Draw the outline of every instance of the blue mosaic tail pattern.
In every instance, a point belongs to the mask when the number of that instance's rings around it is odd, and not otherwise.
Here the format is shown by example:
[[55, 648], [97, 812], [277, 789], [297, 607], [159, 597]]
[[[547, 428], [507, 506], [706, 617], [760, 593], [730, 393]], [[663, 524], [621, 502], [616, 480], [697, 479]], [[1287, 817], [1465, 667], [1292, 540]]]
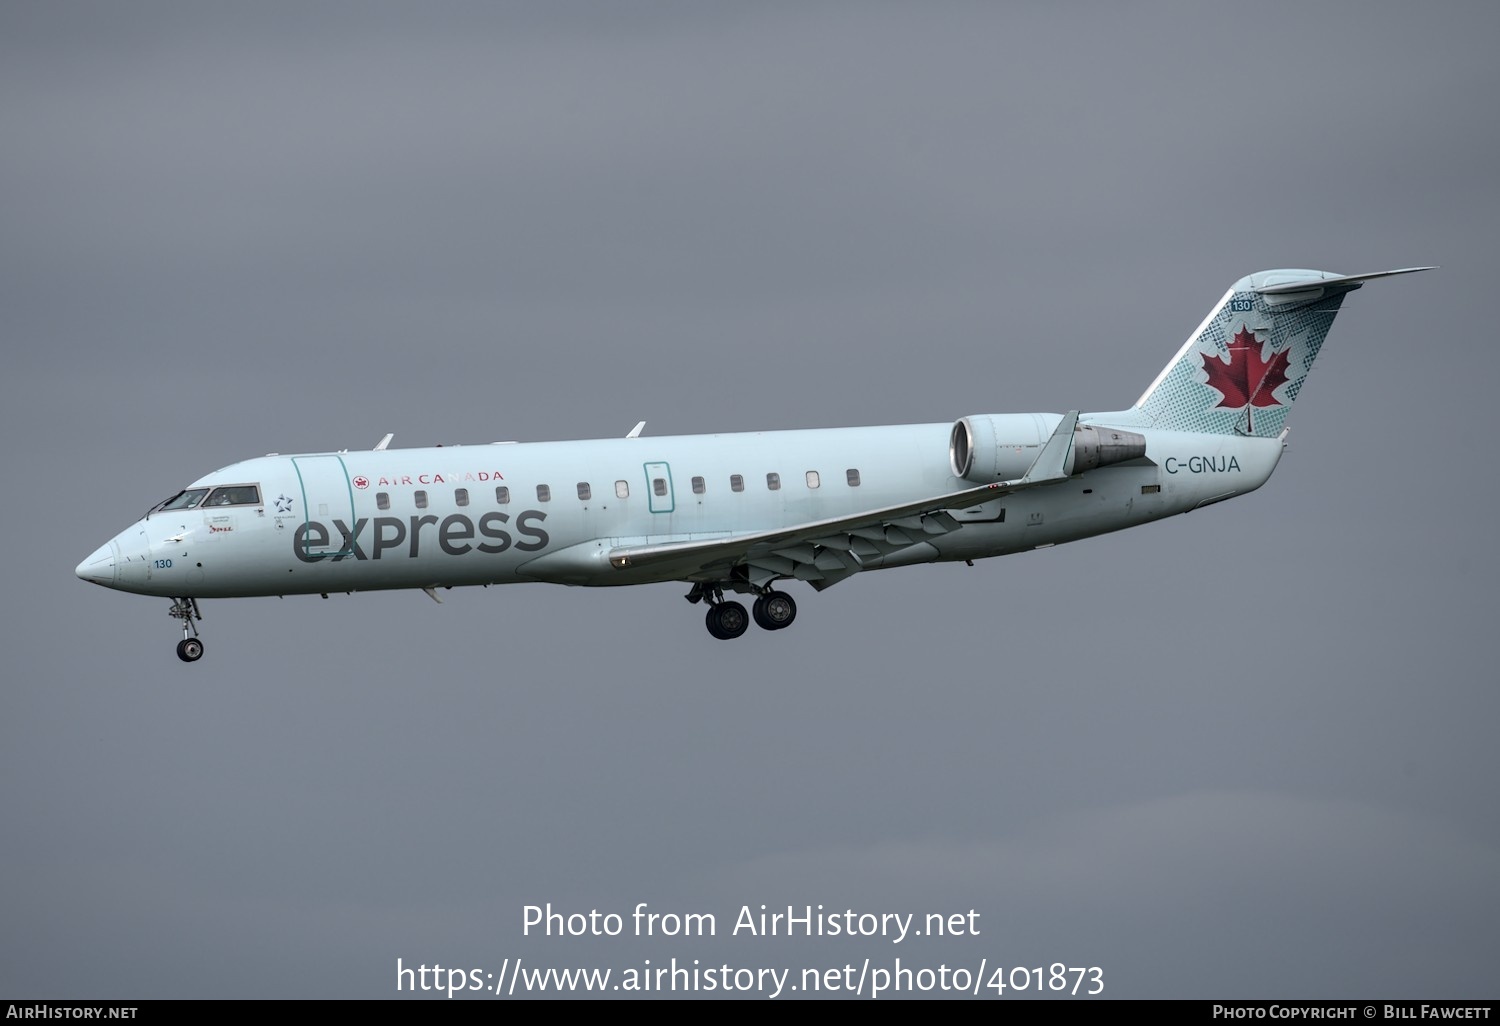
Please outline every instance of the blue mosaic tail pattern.
[[1136, 403], [1131, 412], [1153, 426], [1170, 430], [1270, 437], [1279, 435], [1346, 295], [1373, 279], [1427, 268], [1408, 269], [1348, 276], [1306, 269], [1269, 269], [1238, 280]]

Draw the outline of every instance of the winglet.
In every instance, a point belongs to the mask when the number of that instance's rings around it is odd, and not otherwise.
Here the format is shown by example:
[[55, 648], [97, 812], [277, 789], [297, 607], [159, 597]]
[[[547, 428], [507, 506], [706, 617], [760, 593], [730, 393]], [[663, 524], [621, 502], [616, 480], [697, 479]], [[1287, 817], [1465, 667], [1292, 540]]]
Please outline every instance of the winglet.
[[640, 421], [635, 426], [625, 437], [631, 439], [638, 438], [644, 427], [645, 427], [646, 421]]
[[1068, 478], [1068, 465], [1073, 445], [1073, 438], [1080, 412], [1076, 410], [1068, 413], [1060, 421], [1039, 455], [1018, 484], [1034, 484], [1046, 481], [1060, 480]]

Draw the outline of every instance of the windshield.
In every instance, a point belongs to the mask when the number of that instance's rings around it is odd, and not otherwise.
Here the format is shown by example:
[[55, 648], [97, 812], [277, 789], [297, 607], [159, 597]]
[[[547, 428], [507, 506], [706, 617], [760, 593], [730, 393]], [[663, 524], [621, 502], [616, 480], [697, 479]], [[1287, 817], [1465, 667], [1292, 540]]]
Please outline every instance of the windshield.
[[245, 485], [225, 486], [216, 488], [205, 504], [209, 506], [240, 505], [259, 504], [260, 500], [258, 485]]
[[190, 509], [197, 507], [210, 490], [206, 488], [196, 488], [182, 491], [156, 507], [153, 511], [160, 511]]

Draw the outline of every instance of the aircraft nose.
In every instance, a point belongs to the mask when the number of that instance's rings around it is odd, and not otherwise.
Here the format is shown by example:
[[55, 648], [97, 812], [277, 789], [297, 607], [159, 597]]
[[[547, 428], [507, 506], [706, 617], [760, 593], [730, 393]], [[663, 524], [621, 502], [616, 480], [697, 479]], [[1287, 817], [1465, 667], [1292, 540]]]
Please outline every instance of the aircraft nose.
[[75, 568], [75, 575], [85, 581], [109, 587], [114, 585], [116, 578], [116, 569], [118, 561], [118, 548], [111, 542], [101, 546]]

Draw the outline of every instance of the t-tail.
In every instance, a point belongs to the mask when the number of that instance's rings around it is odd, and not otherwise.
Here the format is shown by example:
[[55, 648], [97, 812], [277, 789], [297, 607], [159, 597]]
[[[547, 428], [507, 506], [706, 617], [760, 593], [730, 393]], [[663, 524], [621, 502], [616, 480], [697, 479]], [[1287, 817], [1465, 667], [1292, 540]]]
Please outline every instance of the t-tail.
[[1237, 281], [1130, 410], [1129, 421], [1168, 430], [1264, 437], [1279, 435], [1346, 295], [1374, 279], [1432, 268], [1418, 267], [1356, 275], [1344, 275], [1305, 269], [1276, 269], [1252, 274]]

